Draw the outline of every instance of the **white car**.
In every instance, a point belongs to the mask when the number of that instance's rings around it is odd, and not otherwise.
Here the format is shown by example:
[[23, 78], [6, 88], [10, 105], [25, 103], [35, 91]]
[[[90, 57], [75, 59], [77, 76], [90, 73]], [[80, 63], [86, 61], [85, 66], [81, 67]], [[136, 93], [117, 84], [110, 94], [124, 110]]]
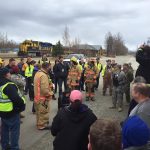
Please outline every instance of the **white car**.
[[67, 56], [64, 60], [65, 63], [70, 63], [70, 59], [73, 57], [76, 57], [77, 59], [78, 64], [79, 62], [79, 61], [83, 59], [84, 61], [85, 62], [86, 62], [86, 58], [85, 58], [84, 54], [71, 54]]

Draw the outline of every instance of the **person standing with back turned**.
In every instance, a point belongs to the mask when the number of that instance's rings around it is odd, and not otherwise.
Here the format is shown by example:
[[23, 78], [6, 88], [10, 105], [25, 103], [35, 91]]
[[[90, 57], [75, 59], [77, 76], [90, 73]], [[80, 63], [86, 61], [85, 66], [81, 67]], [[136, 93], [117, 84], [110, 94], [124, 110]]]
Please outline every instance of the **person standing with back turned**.
[[18, 88], [10, 79], [11, 76], [8, 69], [6, 68], [1, 68], [0, 71], [0, 115], [2, 123], [2, 131], [1, 136], [2, 150], [6, 150], [8, 149], [15, 150], [19, 150], [19, 145], [20, 127], [20, 112], [24, 111], [25, 109], [25, 100], [24, 98], [21, 94]]
[[55, 117], [54, 117], [52, 125], [51, 130], [52, 135], [56, 137], [53, 143], [54, 147], [54, 150], [88, 150], [88, 136], [90, 128], [91, 125], [95, 122], [97, 118], [90, 108], [89, 110], [89, 108], [86, 105], [82, 104], [83, 98], [83, 96], [81, 92], [77, 90], [73, 90], [70, 95], [70, 105], [64, 108], [60, 109]]

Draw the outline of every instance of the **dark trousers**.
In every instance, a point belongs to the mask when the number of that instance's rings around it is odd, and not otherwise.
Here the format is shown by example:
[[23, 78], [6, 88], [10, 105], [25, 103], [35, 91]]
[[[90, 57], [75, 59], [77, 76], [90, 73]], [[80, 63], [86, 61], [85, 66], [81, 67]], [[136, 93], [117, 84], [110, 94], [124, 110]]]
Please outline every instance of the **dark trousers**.
[[28, 85], [28, 79], [29, 78], [25, 77], [26, 84], [25, 87], [25, 92], [28, 93], [29, 86]]
[[32, 77], [28, 77], [27, 79], [26, 77], [26, 85], [25, 92], [27, 93], [29, 90], [29, 96], [30, 100], [33, 100], [34, 98], [34, 89], [32, 81]]
[[64, 81], [64, 88], [66, 91], [67, 87], [67, 78], [59, 78], [58, 81], [59, 91], [59, 95], [63, 94], [62, 93], [62, 85]]
[[130, 86], [128, 86], [127, 88], [126, 86], [125, 92], [126, 102], [129, 103], [130, 103]]
[[55, 93], [57, 93], [57, 90], [58, 78], [55, 77]]
[[95, 88], [97, 88], [98, 90], [99, 84], [100, 73], [96, 79], [96, 84]]
[[98, 90], [99, 84], [99, 77], [97, 77], [96, 80], [96, 86], [95, 86]]
[[2, 150], [6, 150], [7, 149], [9, 144], [10, 144], [10, 149], [15, 150], [19, 150], [19, 144], [20, 128], [20, 114], [15, 114], [15, 115], [11, 117], [6, 119], [5, 117], [5, 119], [3, 118], [1, 119], [2, 123], [1, 141], [2, 146]]
[[80, 81], [79, 82], [79, 90], [84, 90], [84, 77], [81, 77]]
[[36, 112], [35, 109], [34, 103], [33, 101], [32, 109], [32, 113], [35, 113]]
[[130, 103], [129, 109], [128, 112], [128, 117], [130, 113], [135, 107], [138, 103], [133, 99], [132, 99]]

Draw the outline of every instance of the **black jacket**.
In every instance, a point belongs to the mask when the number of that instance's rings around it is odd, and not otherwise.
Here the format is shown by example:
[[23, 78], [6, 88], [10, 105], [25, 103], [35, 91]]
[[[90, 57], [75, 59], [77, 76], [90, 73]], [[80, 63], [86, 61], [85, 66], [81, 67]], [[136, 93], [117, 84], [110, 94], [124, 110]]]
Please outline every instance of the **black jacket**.
[[58, 109], [63, 108], [66, 106], [68, 106], [70, 103], [70, 98], [68, 97], [66, 97], [66, 92], [64, 92], [59, 96], [58, 101]]
[[136, 72], [136, 76], [140, 76], [144, 77], [147, 83], [150, 84], [150, 53], [148, 53], [143, 50], [138, 50], [136, 54], [136, 60], [139, 64], [139, 66]]
[[48, 73], [49, 76], [52, 81], [52, 83], [55, 83], [55, 76], [52, 70], [50, 69]]
[[56, 137], [53, 143], [54, 147], [54, 150], [87, 150], [88, 142], [88, 137], [90, 126], [95, 122], [97, 118], [96, 117], [93, 113], [87, 106], [82, 104], [79, 112], [74, 112], [71, 107], [72, 106], [66, 107], [64, 108], [59, 111], [53, 120], [52, 126], [51, 128], [51, 132], [53, 136], [57, 136]]
[[68, 65], [63, 63], [62, 65], [62, 63], [58, 63], [56, 67], [55, 74], [56, 75], [57, 73], [57, 77], [60, 78], [67, 78], [68, 74], [69, 66]]
[[[22, 99], [18, 94], [18, 90], [16, 86], [12, 84], [8, 84], [10, 85], [7, 85], [5, 89], [3, 91], [5, 95], [7, 95], [12, 102], [13, 103], [13, 107], [14, 109], [10, 112], [0, 112], [0, 117], [4, 118], [8, 118], [12, 116], [17, 113], [21, 113], [20, 112], [25, 110], [25, 105]], [[0, 77], [0, 86], [2, 86], [7, 83], [10, 82], [11, 82], [11, 81], [5, 78]]]
[[57, 65], [59, 64], [55, 64], [53, 67], [53, 72], [56, 79], [58, 77], [57, 70]]

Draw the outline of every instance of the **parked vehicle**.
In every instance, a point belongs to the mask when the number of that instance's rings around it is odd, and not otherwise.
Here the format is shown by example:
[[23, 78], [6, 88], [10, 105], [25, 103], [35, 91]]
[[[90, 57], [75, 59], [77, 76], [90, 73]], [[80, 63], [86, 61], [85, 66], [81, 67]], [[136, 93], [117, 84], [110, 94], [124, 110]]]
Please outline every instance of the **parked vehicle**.
[[76, 57], [78, 62], [82, 59], [83, 59], [85, 63], [86, 61], [86, 56], [85, 58], [84, 54], [71, 54], [67, 56], [64, 60], [64, 62], [69, 63], [70, 63], [70, 59], [73, 57]]

